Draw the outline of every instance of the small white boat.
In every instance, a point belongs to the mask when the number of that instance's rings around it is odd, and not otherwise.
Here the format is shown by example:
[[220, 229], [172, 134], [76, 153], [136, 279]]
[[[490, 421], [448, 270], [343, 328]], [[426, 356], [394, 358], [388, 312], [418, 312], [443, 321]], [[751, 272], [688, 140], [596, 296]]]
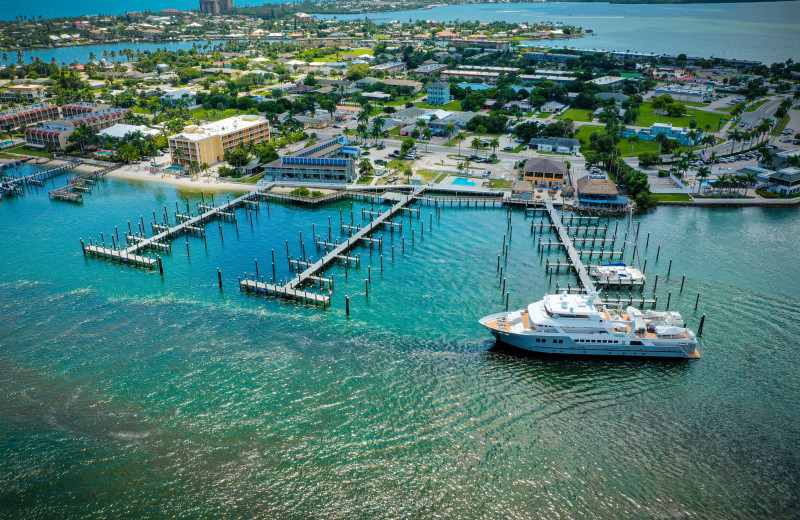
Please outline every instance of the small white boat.
[[645, 275], [639, 269], [625, 265], [624, 263], [610, 263], [608, 264], [601, 264], [591, 271], [592, 275], [597, 278], [599, 283], [604, 284], [640, 284], [645, 282]]

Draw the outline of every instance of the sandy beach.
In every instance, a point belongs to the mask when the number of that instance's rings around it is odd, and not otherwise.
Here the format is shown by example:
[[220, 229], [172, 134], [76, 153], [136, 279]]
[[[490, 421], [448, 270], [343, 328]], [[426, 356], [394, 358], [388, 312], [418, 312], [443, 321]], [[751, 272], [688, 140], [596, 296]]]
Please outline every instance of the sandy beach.
[[171, 175], [160, 172], [151, 174], [149, 166], [141, 166], [137, 164], [131, 165], [125, 165], [108, 173], [107, 176], [113, 178], [146, 182], [153, 182], [170, 184], [183, 187], [205, 190], [228, 191], [251, 191], [257, 189], [256, 184], [248, 184], [219, 181], [217, 177], [211, 176], [205, 177], [199, 176], [194, 180], [190, 177]]

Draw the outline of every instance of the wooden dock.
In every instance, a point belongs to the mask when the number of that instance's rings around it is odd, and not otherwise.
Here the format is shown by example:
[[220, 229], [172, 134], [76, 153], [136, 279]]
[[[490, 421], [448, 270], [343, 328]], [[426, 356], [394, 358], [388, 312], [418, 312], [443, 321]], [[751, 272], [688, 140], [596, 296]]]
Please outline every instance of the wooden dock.
[[83, 162], [80, 160], [72, 160], [67, 163], [57, 167], [47, 170], [33, 173], [26, 176], [7, 178], [0, 182], [0, 193], [7, 196], [12, 195], [19, 195], [24, 193], [23, 187], [27, 185], [33, 185], [42, 186], [45, 181], [56, 176], [61, 175], [73, 169]]
[[306, 304], [313, 302], [316, 306], [320, 304], [325, 308], [330, 305], [330, 296], [297, 289], [292, 287], [275, 285], [257, 281], [253, 279], [247, 279], [239, 281], [240, 290], [250, 293], [261, 294], [278, 298], [288, 299]]
[[[129, 244], [126, 248], [112, 249], [94, 244], [86, 246], [81, 239], [84, 254], [145, 267], [164, 269], [159, 260], [141, 256], [140, 252], [148, 250], [156, 250], [171, 251], [169, 241], [184, 234], [191, 234], [197, 236], [205, 236], [204, 223], [216, 218], [222, 218], [226, 215], [232, 215], [234, 210], [259, 197], [259, 191], [252, 191], [218, 206], [210, 205], [203, 206], [206, 211], [196, 216], [187, 215], [187, 219], [176, 219], [176, 226], [170, 226], [168, 222], [161, 224], [153, 222], [151, 226], [154, 230], [158, 229], [160, 232], [148, 238], [142, 235], [126, 234]], [[181, 215], [177, 210], [175, 215]], [[144, 232], [142, 220], [142, 232]]]
[[[325, 246], [326, 254], [315, 262], [289, 258], [290, 267], [299, 268], [306, 268], [284, 286], [260, 282], [256, 278], [240, 280], [239, 285], [242, 291], [301, 302], [308, 304], [313, 302], [316, 306], [321, 304], [325, 308], [330, 305], [330, 295], [314, 293], [303, 289], [303, 285], [318, 283], [321, 287], [326, 283], [333, 290], [333, 278], [323, 278], [322, 273], [330, 264], [339, 263], [360, 265], [360, 258], [347, 255], [350, 249], [366, 243], [372, 248], [375, 244], [382, 247], [382, 239], [374, 239], [369, 236], [382, 226], [392, 224], [389, 220], [404, 209], [424, 192], [425, 186], [416, 187], [410, 194], [389, 193], [385, 192], [375, 197], [382, 201], [393, 200], [397, 201], [387, 211], [381, 212], [369, 211], [371, 221], [363, 227], [352, 226], [341, 223], [343, 234], [346, 230], [353, 233], [344, 242], [325, 242], [317, 236], [313, 237], [318, 250]], [[362, 218], [366, 217], [366, 212], [362, 212]], [[342, 194], [347, 197], [353, 194]]]
[[589, 275], [586, 265], [582, 262], [581, 257], [575, 248], [571, 238], [562, 222], [561, 217], [555, 209], [553, 205], [552, 199], [548, 198], [545, 202], [545, 208], [549, 217], [557, 232], [558, 236], [565, 248], [570, 261], [577, 274], [579, 280], [585, 291], [592, 293], [597, 292], [592, 280]]
[[68, 179], [66, 186], [52, 190], [48, 192], [50, 199], [78, 203], [83, 201], [83, 192], [91, 192], [91, 187], [96, 183], [97, 179], [101, 178], [107, 174], [108, 172], [120, 167], [123, 163], [117, 163], [103, 169], [73, 177]]

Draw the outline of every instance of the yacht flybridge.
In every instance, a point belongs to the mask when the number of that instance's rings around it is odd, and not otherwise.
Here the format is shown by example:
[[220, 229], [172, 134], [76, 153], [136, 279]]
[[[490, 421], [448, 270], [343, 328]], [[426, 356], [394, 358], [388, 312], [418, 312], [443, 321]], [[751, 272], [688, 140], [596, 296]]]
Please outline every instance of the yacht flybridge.
[[569, 294], [565, 293], [546, 295], [542, 300], [529, 304], [527, 308], [493, 314], [479, 320], [499, 341], [525, 350], [542, 353], [559, 354], [646, 357], [700, 358], [695, 334], [686, 327], [680, 313], [672, 312], [642, 311], [631, 306], [623, 310], [607, 306], [599, 300], [597, 293], [587, 294]]

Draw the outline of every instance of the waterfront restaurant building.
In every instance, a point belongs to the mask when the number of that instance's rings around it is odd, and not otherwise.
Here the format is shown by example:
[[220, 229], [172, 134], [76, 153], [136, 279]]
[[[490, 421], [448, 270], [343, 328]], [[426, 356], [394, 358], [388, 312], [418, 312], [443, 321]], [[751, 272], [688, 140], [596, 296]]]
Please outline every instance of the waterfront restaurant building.
[[628, 203], [627, 197], [623, 195], [619, 195], [616, 185], [603, 174], [591, 174], [577, 180], [577, 188], [578, 200], [581, 206], [593, 208], [612, 210], [620, 210], [625, 208]]
[[275, 180], [289, 180], [315, 182], [345, 183], [355, 181], [357, 177], [355, 169], [355, 159], [359, 153], [359, 148], [348, 146], [342, 135], [322, 142], [290, 155], [282, 157], [263, 166], [265, 175]]
[[566, 163], [559, 162], [544, 158], [533, 158], [527, 160], [523, 168], [523, 180], [532, 182], [534, 186], [545, 187], [559, 187], [564, 184], [567, 171]]
[[[218, 121], [201, 125], [189, 125], [179, 134], [172, 136], [168, 139], [169, 147], [173, 162], [177, 164], [204, 163], [212, 164], [221, 161], [225, 152], [246, 143], [253, 142], [257, 143], [269, 139], [270, 135], [269, 123], [265, 118], [255, 115], [242, 115], [228, 118]], [[176, 152], [179, 148], [183, 153], [181, 157], [176, 157]]]

